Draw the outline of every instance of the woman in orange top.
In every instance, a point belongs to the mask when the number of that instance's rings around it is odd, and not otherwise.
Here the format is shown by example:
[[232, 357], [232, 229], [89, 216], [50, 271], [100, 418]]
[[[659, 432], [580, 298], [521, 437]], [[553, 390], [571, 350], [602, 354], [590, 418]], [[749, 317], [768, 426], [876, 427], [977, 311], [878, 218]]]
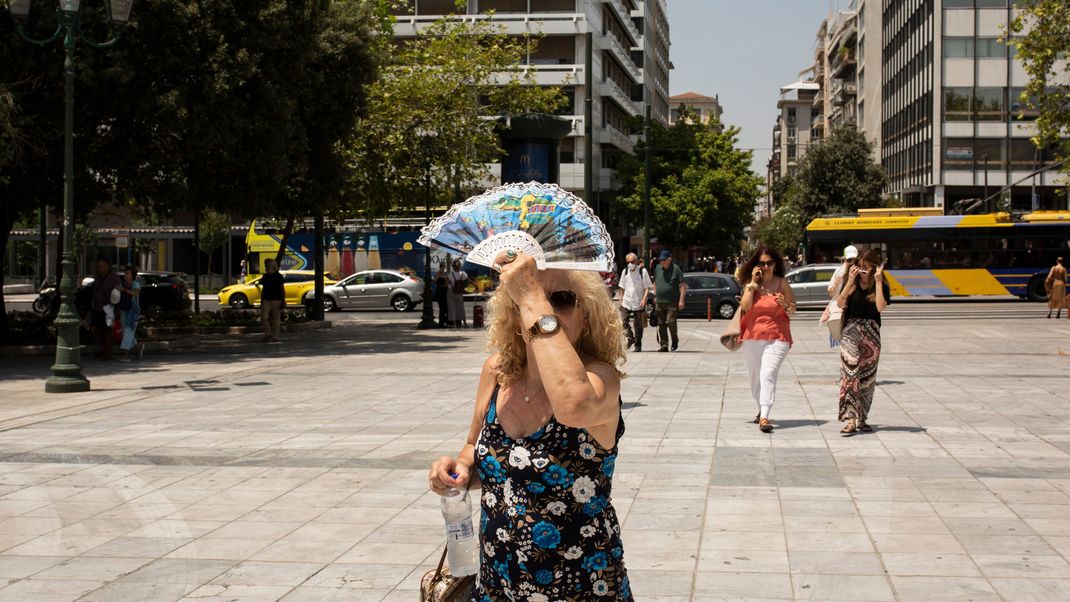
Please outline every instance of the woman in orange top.
[[789, 316], [795, 312], [796, 306], [793, 294], [784, 276], [784, 264], [779, 254], [771, 247], [761, 247], [741, 269], [739, 275], [749, 275], [750, 280], [745, 286], [740, 302], [742, 316], [740, 321], [742, 349], [750, 373], [752, 393], [759, 410], [755, 420], [761, 431], [767, 433], [773, 430], [768, 417], [774, 402], [777, 377], [781, 365], [792, 343]]

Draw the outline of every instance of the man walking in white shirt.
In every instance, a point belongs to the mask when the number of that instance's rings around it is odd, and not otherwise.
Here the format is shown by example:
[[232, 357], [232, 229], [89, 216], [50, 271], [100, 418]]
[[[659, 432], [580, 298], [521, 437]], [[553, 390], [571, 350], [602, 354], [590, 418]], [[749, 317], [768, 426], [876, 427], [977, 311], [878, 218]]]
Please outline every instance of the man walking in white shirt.
[[626, 257], [628, 264], [621, 273], [618, 285], [622, 289], [621, 304], [621, 312], [629, 349], [633, 348], [637, 352], [641, 352], [643, 329], [643, 315], [648, 297], [653, 288], [653, 283], [646, 268], [641, 266], [635, 253], [629, 253]]

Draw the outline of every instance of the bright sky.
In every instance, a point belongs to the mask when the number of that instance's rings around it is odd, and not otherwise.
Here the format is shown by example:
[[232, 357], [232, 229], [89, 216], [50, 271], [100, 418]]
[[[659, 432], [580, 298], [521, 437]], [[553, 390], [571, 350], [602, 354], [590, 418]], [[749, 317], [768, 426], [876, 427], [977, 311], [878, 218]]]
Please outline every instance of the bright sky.
[[670, 93], [674, 95], [690, 91], [710, 96], [718, 95], [724, 110], [724, 122], [741, 127], [740, 146], [754, 149], [753, 169], [764, 177], [772, 140], [772, 129], [777, 116], [776, 104], [780, 87], [798, 80], [798, 72], [811, 65], [817, 29], [830, 10], [847, 5], [847, 0], [668, 0], [671, 45], [670, 56], [675, 68], [670, 74]]

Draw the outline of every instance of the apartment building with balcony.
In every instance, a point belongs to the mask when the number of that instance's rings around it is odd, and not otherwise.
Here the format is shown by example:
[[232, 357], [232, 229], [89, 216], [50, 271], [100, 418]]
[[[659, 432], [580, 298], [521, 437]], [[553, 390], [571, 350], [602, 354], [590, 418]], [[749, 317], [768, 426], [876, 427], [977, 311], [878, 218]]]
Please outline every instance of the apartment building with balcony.
[[811, 126], [815, 100], [821, 91], [821, 85], [814, 81], [798, 81], [781, 88], [777, 105], [778, 115], [773, 129], [771, 158], [767, 166], [767, 198], [762, 211], [769, 215], [775, 208], [772, 193], [776, 181], [785, 176], [794, 175], [801, 160], [810, 147], [817, 139], [812, 138]]
[[1036, 133], [1035, 114], [1029, 114], [1018, 100], [1028, 79], [1011, 46], [1000, 41], [1015, 10], [1010, 0], [884, 0], [883, 14], [881, 158], [891, 180], [888, 192], [900, 196], [908, 206], [936, 206], [951, 212], [958, 205], [994, 192], [1023, 178], [1027, 178], [1009, 194], [1012, 210], [1065, 207], [1067, 202], [1057, 174], [1050, 172], [1030, 178], [1031, 172], [1055, 159], [1051, 150], [1037, 150], [1029, 139]]
[[694, 114], [697, 122], [706, 125], [714, 123], [719, 131], [723, 129], [722, 121], [723, 109], [718, 96], [711, 97], [693, 92], [689, 92], [669, 97], [670, 107], [670, 124], [674, 124], [681, 120], [681, 107], [685, 108]]
[[[523, 61], [534, 74], [537, 85], [561, 86], [570, 101], [560, 114], [573, 126], [560, 145], [560, 186], [583, 197], [586, 169], [592, 169], [592, 198], [584, 199], [599, 213], [606, 216], [619, 186], [614, 169], [621, 156], [634, 152], [636, 137], [631, 129], [633, 118], [644, 115], [646, 103], [650, 105], [653, 119], [667, 124], [669, 120], [669, 31], [665, 0], [468, 0], [464, 13], [457, 18], [486, 19], [502, 26], [508, 35], [542, 34], [537, 50]], [[412, 37], [423, 26], [455, 11], [455, 0], [408, 0], [407, 5], [396, 12], [395, 37]], [[585, 101], [589, 91], [591, 98], [591, 124], [590, 157], [585, 132]], [[497, 185], [501, 166], [493, 164], [489, 185]], [[584, 68], [590, 51], [591, 71]]]

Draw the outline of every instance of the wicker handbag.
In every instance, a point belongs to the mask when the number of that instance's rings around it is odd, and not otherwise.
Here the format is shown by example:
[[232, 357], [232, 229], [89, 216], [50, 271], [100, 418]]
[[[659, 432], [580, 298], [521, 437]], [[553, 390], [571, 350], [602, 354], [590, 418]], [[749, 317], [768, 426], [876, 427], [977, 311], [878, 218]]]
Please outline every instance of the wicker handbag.
[[447, 552], [445, 548], [436, 569], [428, 572], [422, 577], [420, 587], [420, 602], [470, 602], [474, 588], [476, 576], [453, 577], [445, 563]]

